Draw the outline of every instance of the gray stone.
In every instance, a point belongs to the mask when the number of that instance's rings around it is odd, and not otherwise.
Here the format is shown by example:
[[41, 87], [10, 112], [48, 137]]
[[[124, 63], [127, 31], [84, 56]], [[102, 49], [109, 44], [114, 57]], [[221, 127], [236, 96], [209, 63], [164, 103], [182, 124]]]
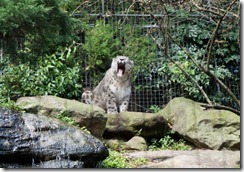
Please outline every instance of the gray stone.
[[196, 146], [200, 148], [207, 148], [220, 150], [224, 149], [235, 150], [240, 150], [240, 117], [234, 113], [226, 110], [206, 109], [200, 106], [201, 104], [185, 98], [175, 98], [169, 102], [165, 108], [158, 112], [160, 114], [167, 120], [173, 131], [174, 131], [190, 142], [191, 142]]
[[164, 150], [160, 151], [143, 151], [131, 153], [127, 153], [123, 155], [132, 158], [144, 158], [150, 161], [146, 164], [139, 167], [137, 168], [240, 168], [240, 151], [234, 151], [224, 150], [220, 151], [216, 150], [199, 150], [183, 151]]
[[0, 154], [0, 167], [5, 165], [3, 164], [18, 164], [26, 166], [46, 161], [61, 160], [67, 164], [67, 160], [77, 161], [77, 165], [73, 163], [72, 167], [82, 167], [96, 167], [99, 162], [105, 159], [108, 155], [108, 150], [100, 140], [76, 127], [70, 126], [59, 120], [39, 114], [39, 115], [27, 113], [23, 113], [23, 114], [9, 110], [4, 108], [0, 108]]
[[48, 161], [41, 163], [39, 163], [41, 164], [34, 167], [36, 168], [83, 168], [83, 162], [79, 161], [65, 160], [50, 160], [52, 161]]
[[85, 127], [88, 130], [95, 136], [101, 139], [105, 128], [107, 118], [104, 115], [105, 111], [97, 106], [85, 104], [75, 100], [70, 100], [54, 96], [36, 96], [34, 97], [22, 97], [17, 100], [17, 105], [19, 106], [27, 112], [37, 114], [42, 114], [48, 116], [57, 118], [60, 115], [69, 117], [74, 120], [77, 125], [81, 127]]
[[107, 121], [106, 128], [104, 132], [104, 137], [110, 139], [117, 139], [128, 140], [137, 135], [137, 136], [141, 136], [147, 139], [148, 138], [160, 138], [164, 136], [168, 131], [168, 127], [167, 123], [162, 115], [158, 114], [149, 113], [135, 112], [123, 112], [116, 115], [106, 114], [104, 115], [107, 117]]
[[114, 150], [125, 150], [126, 148], [126, 142], [122, 140], [113, 139], [110, 139], [105, 141], [106, 142], [106, 146], [111, 149]]
[[127, 149], [134, 150], [144, 151], [147, 150], [147, 144], [146, 140], [142, 137], [138, 136], [135, 136], [132, 138], [127, 142], [126, 143]]

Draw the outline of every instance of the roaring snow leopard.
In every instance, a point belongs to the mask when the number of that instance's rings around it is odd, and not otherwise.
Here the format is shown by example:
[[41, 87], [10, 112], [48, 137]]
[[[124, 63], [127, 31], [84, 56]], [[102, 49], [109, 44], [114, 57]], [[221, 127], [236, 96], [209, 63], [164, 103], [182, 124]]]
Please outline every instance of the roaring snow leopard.
[[104, 77], [100, 82], [95, 88], [93, 91], [85, 91], [82, 95], [82, 102], [86, 103], [87, 104], [93, 104], [98, 106], [102, 108], [107, 111], [108, 114], [116, 114], [119, 112], [127, 111], [128, 109], [129, 101], [131, 93], [131, 83], [130, 79], [132, 70], [134, 65], [134, 62], [127, 57], [125, 56], [118, 56], [115, 58], [113, 58], [110, 69], [108, 69]]

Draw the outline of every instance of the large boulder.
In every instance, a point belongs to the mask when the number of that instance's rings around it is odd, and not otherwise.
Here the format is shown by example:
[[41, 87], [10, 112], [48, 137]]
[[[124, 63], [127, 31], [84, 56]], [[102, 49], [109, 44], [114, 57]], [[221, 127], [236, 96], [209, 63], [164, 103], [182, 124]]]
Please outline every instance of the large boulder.
[[16, 164], [26, 167], [46, 167], [50, 168], [71, 167], [96, 167], [99, 162], [105, 159], [108, 155], [108, 150], [100, 140], [77, 127], [69, 126], [65, 123], [59, 120], [42, 115], [39, 115], [27, 113], [23, 113], [23, 114], [6, 109], [0, 108], [0, 156], [0, 167], [16, 167]]
[[166, 150], [162, 150], [158, 151], [142, 151], [130, 153], [126, 153], [122, 155], [131, 158], [144, 158], [150, 161], [146, 164], [139, 167], [137, 168], [240, 168], [240, 151], [234, 151], [224, 150], [220, 151], [216, 150], [197, 150], [185, 151]]
[[113, 139], [117, 139], [128, 140], [137, 135], [137, 136], [141, 136], [147, 139], [154, 138], [160, 138], [164, 136], [168, 131], [168, 127], [167, 123], [162, 115], [158, 114], [151, 113], [133, 112], [123, 112], [115, 115], [109, 114], [105, 114], [106, 118], [107, 116], [107, 121], [106, 128], [104, 132], [104, 138]]
[[69, 117], [74, 120], [77, 125], [81, 127], [85, 127], [88, 130], [95, 136], [99, 138], [101, 138], [105, 128], [107, 118], [104, 115], [105, 111], [102, 109], [96, 106], [85, 104], [75, 100], [71, 100], [58, 97], [54, 96], [36, 96], [34, 97], [22, 97], [17, 100], [17, 105], [19, 106], [27, 112], [37, 114], [41, 114], [52, 117], [56, 117], [65, 116]]
[[174, 131], [180, 135], [200, 148], [207, 148], [221, 150], [221, 149], [240, 150], [240, 117], [234, 113], [225, 110], [207, 109], [201, 106], [201, 104], [185, 98], [181, 97], [179, 98], [175, 98], [168, 103], [165, 108], [158, 112], [160, 114], [166, 119], [171, 126], [173, 131]]

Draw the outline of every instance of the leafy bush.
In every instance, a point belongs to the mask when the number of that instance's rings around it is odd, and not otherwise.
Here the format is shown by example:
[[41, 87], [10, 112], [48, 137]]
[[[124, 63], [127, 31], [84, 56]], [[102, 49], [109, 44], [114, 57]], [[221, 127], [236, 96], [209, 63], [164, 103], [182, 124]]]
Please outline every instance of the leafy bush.
[[153, 139], [151, 140], [151, 144], [149, 146], [149, 150], [165, 150], [169, 149], [170, 150], [190, 150], [191, 148], [190, 146], [186, 145], [185, 141], [183, 139], [175, 140], [170, 134], [169, 132], [169, 134], [158, 140], [159, 139]]
[[92, 76], [92, 80], [95, 85], [100, 81], [106, 71], [110, 66], [112, 59], [113, 58], [118, 55], [124, 55], [129, 57], [134, 61], [135, 65], [133, 71], [134, 74], [132, 79], [135, 80], [139, 73], [146, 75], [150, 74], [152, 72], [148, 68], [148, 66], [154, 66], [155, 59], [156, 55], [156, 46], [154, 42], [147, 36], [143, 32], [143, 30], [139, 28], [135, 28], [129, 25], [117, 26], [112, 27], [112, 25], [106, 23], [102, 20], [98, 20], [93, 28], [87, 31], [86, 32], [86, 38], [84, 43], [82, 47], [84, 52], [87, 56], [86, 61], [86, 71], [89, 72], [94, 73], [94, 76]]
[[148, 77], [153, 72], [153, 68], [158, 64], [155, 63], [156, 55], [156, 45], [152, 39], [148, 36], [146, 34], [147, 32], [141, 28], [136, 28], [129, 25], [124, 25], [126, 26], [121, 26], [123, 29], [123, 34], [120, 36], [124, 39], [123, 41], [124, 45], [121, 48], [119, 52], [124, 55], [129, 57], [133, 60], [135, 65], [133, 70], [133, 74], [134, 74], [132, 79], [135, 81], [140, 74], [144, 76], [144, 77]]
[[8, 98], [1, 95], [1, 89], [0, 92], [0, 107], [4, 107], [15, 110], [22, 111], [22, 109], [18, 106], [17, 106], [15, 101], [11, 100]]
[[[38, 56], [42, 56], [46, 54], [51, 54], [55, 52], [59, 46], [66, 46], [71, 43], [73, 40], [78, 38], [76, 34], [77, 30], [81, 29], [81, 22], [73, 17], [68, 15], [67, 11], [64, 10], [65, 2], [57, 0], [16, 0], [12, 1], [8, 0], [2, 0], [0, 3], [0, 38], [4, 46], [4, 54], [10, 54], [11, 60], [12, 62], [16, 63], [17, 60], [24, 60], [21, 58], [25, 57], [28, 60], [34, 60]], [[29, 50], [20, 52], [18, 51], [23, 47]], [[17, 55], [19, 58], [15, 59]]]
[[71, 117], [67, 116], [64, 112], [60, 112], [56, 117], [58, 119], [59, 119], [64, 122], [69, 124], [70, 125], [74, 125], [75, 127], [75, 122]]
[[[179, 9], [172, 7], [168, 9], [168, 14], [176, 16], [176, 17], [169, 18], [168, 31], [174, 40], [167, 49], [167, 54], [163, 54], [161, 66], [158, 70], [158, 72], [167, 77], [170, 84], [180, 85], [183, 90], [188, 93], [187, 97], [197, 101], [205, 101], [205, 99], [195, 84], [174, 64], [167, 58], [171, 58], [187, 72], [205, 91], [210, 99], [214, 102], [223, 105], [232, 106], [233, 101], [230, 96], [226, 94], [224, 90], [220, 88], [216, 81], [208, 76], [199, 69], [196, 66], [189, 58], [187, 55], [175, 42], [180, 44], [188, 51], [198, 64], [205, 66], [207, 63], [207, 56], [208, 42], [217, 24], [206, 18], [202, 18], [199, 20], [192, 16], [200, 14], [183, 9], [185, 8]], [[239, 71], [240, 57], [238, 39], [239, 28], [238, 23], [234, 18], [230, 17], [225, 19], [218, 31], [212, 49], [209, 68], [211, 73], [212, 73], [227, 85], [230, 85], [231, 82], [231, 87], [238, 97], [239, 92], [233, 89], [239, 88], [240, 75]], [[231, 21], [231, 25], [227, 24]]]
[[81, 79], [80, 66], [79, 62], [75, 57], [76, 47], [70, 47], [63, 50], [59, 50], [54, 54], [40, 59], [37, 65], [38, 67], [33, 69], [27, 64], [22, 64], [17, 66], [11, 65], [5, 68], [4, 74], [2, 78], [3, 82], [1, 86], [1, 93], [2, 95], [11, 99], [15, 99], [22, 96], [49, 95], [55, 95], [66, 98], [75, 98], [80, 96], [82, 86], [80, 85]]
[[[165, 58], [166, 59], [162, 59], [161, 65], [163, 65], [158, 70], [159, 74], [166, 76], [168, 76], [169, 80], [167, 81], [171, 84], [179, 84], [186, 93], [188, 93], [188, 96], [195, 99], [199, 101], [203, 101], [204, 99], [196, 85], [192, 83], [192, 81], [179, 69], [176, 64], [172, 63], [169, 59]], [[193, 62], [189, 60], [185, 52], [179, 49], [178, 49], [174, 56], [171, 57], [178, 65], [188, 73], [191, 77], [195, 79], [196, 82], [200, 85], [204, 87], [208, 87], [210, 84], [210, 78], [199, 70]], [[201, 56], [202, 51], [200, 50], [195, 50], [197, 49], [192, 47], [188, 49], [191, 53], [195, 55], [195, 56], [197, 60], [197, 57]]]
[[150, 112], [155, 113], [159, 112], [162, 108], [161, 108], [157, 105], [151, 105], [149, 109]]
[[141, 165], [145, 164], [147, 161], [143, 158], [135, 158], [123, 157], [120, 152], [119, 152], [109, 149], [109, 157], [108, 157], [101, 163], [100, 167], [103, 168], [134, 168]]
[[117, 54], [118, 56], [118, 51], [120, 43], [119, 40], [114, 38], [115, 32], [111, 26], [107, 24], [105, 24], [103, 20], [98, 20], [93, 28], [86, 31], [85, 43], [82, 46], [82, 47], [84, 51], [87, 56], [86, 61], [86, 70], [87, 72], [92, 71], [96, 74], [95, 75], [92, 79], [94, 80], [95, 84], [95, 86], [99, 80], [100, 82], [100, 80], [106, 71], [110, 66], [113, 57], [114, 58]]

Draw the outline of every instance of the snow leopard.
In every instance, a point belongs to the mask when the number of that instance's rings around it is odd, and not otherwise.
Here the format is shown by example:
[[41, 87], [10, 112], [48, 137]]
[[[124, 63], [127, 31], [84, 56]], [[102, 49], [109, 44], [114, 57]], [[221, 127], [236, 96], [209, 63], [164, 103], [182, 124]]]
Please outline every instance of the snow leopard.
[[91, 104], [96, 105], [102, 108], [109, 114], [115, 114], [126, 111], [128, 110], [130, 95], [131, 97], [131, 76], [134, 65], [134, 62], [131, 60], [126, 56], [118, 56], [114, 58], [113, 58], [110, 69], [107, 70], [105, 75], [103, 78], [95, 88], [94, 90], [90, 91], [88, 90], [82, 93], [82, 102], [86, 103], [87, 104]]

